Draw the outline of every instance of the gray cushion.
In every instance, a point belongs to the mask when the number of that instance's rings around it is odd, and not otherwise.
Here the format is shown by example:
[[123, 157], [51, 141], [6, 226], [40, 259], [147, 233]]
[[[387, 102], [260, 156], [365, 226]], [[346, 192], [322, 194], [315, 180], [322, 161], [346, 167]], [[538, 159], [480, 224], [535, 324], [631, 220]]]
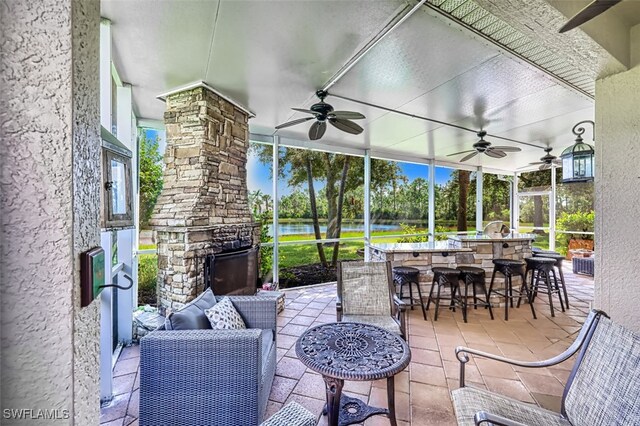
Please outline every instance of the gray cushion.
[[168, 330], [183, 330], [206, 329], [212, 329], [210, 322], [204, 312], [204, 310], [209, 308], [216, 304], [216, 299], [211, 289], [207, 289], [205, 292], [179, 310], [170, 314], [165, 321], [165, 328]]

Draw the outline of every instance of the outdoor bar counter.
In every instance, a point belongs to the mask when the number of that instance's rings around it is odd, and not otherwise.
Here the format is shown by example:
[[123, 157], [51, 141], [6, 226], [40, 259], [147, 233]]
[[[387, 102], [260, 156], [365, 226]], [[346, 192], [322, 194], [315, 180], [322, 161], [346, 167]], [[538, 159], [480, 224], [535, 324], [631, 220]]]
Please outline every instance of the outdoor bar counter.
[[[438, 267], [476, 266], [485, 269], [488, 286], [493, 269], [492, 259], [504, 258], [521, 260], [531, 255], [532, 242], [536, 236], [531, 234], [511, 234], [504, 236], [499, 234], [483, 235], [465, 235], [451, 236], [445, 241], [438, 241], [426, 243], [370, 243], [369, 250], [371, 261], [391, 261], [392, 266], [411, 266], [420, 270], [420, 284], [423, 294], [428, 294], [431, 284], [432, 277], [431, 268]], [[502, 285], [502, 278], [496, 282]]]

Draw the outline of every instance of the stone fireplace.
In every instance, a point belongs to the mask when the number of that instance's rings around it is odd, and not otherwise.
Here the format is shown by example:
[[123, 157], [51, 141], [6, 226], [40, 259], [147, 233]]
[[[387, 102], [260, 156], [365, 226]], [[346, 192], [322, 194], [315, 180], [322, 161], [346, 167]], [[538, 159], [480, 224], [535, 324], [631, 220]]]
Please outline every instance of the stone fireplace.
[[232, 252], [253, 247], [259, 244], [260, 225], [254, 222], [249, 208], [246, 183], [246, 167], [248, 143], [248, 123], [249, 113], [204, 85], [196, 87], [167, 95], [165, 118], [167, 146], [165, 156], [164, 185], [151, 221], [153, 228], [157, 233], [159, 274], [158, 279], [158, 305], [161, 311], [175, 310], [194, 298], [204, 287], [204, 263], [207, 255]]

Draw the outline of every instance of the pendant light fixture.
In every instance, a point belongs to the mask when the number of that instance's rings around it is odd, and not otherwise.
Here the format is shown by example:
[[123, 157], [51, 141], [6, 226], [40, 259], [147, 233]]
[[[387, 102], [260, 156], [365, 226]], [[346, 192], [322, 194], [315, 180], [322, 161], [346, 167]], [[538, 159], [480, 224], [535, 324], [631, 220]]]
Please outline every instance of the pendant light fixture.
[[593, 181], [594, 177], [594, 150], [593, 146], [583, 142], [582, 136], [586, 129], [580, 125], [587, 124], [591, 124], [593, 128], [593, 142], [595, 142], [595, 123], [589, 119], [578, 123], [572, 129], [573, 134], [577, 136], [574, 144], [563, 151], [561, 155], [563, 172], [562, 175], [562, 183], [587, 182]]

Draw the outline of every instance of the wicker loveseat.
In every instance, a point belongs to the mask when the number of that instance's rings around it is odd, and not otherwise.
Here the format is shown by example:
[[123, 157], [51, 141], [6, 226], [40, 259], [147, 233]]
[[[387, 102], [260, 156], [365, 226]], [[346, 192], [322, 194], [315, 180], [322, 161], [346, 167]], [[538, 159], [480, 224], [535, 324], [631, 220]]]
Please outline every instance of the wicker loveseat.
[[256, 296], [230, 296], [231, 301], [246, 323], [247, 330], [167, 330], [162, 327], [141, 339], [140, 352], [140, 425], [147, 426], [170, 425], [174, 426], [201, 425], [259, 425], [263, 418], [275, 373], [276, 361], [276, 299]]
[[[547, 361], [533, 362], [521, 362], [462, 347], [456, 348], [456, 354], [461, 363], [460, 388], [451, 392], [459, 425], [492, 425], [519, 426], [530, 425], [591, 426], [640, 425], [640, 336], [612, 322], [603, 312], [594, 310], [590, 313], [574, 343], [563, 353]], [[464, 366], [469, 360], [469, 354], [523, 367], [540, 368], [557, 364], [566, 360], [578, 353], [562, 397], [561, 413], [557, 413], [487, 391], [464, 386]]]

